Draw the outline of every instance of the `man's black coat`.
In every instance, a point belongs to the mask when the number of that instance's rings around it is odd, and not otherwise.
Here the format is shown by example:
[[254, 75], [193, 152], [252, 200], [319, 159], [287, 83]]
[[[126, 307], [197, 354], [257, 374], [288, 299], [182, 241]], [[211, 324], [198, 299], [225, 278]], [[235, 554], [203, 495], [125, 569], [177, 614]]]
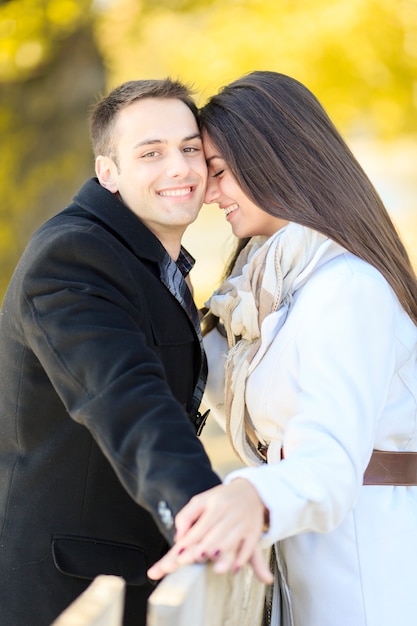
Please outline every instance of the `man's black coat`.
[[48, 626], [99, 573], [122, 575], [128, 583], [125, 625], [138, 626], [145, 623], [146, 599], [152, 589], [146, 577], [146, 569], [162, 555], [173, 538], [172, 518], [193, 494], [220, 483], [186, 414], [201, 365], [201, 354], [196, 333], [181, 305], [159, 280], [158, 264], [165, 252], [158, 240], [130, 210], [92, 179], [85, 184], [69, 207], [43, 225], [31, 240], [16, 269], [2, 306], [0, 335], [0, 623], [5, 626]]

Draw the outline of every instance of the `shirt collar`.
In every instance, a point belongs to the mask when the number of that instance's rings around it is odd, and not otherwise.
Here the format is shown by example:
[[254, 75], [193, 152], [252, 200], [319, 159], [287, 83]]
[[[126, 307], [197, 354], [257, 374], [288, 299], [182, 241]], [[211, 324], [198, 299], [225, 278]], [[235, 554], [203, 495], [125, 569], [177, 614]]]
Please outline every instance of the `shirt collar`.
[[195, 260], [189, 252], [185, 248], [181, 246], [180, 252], [176, 263], [185, 279], [195, 264]]

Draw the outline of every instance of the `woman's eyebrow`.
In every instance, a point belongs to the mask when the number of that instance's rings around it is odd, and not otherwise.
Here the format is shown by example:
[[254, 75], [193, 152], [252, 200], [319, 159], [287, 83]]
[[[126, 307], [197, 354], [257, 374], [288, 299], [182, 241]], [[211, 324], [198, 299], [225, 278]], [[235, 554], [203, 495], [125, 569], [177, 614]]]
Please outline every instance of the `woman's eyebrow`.
[[214, 159], [222, 159], [222, 157], [217, 155], [213, 155], [209, 157], [206, 160], [207, 165]]

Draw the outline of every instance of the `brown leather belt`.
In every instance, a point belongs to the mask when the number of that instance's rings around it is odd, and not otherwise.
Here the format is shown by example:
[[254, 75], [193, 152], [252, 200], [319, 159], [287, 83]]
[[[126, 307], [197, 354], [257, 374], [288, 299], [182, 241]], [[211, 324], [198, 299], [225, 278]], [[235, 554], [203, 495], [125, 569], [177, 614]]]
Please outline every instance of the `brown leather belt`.
[[374, 450], [369, 463], [365, 471], [363, 481], [363, 485], [392, 485], [413, 486], [417, 485], [417, 452], [395, 452]]
[[[417, 452], [395, 452], [374, 450], [369, 463], [365, 471], [363, 479], [363, 485], [386, 485], [409, 486], [417, 486]], [[267, 450], [268, 447], [258, 443], [258, 450], [261, 456], [266, 460]], [[283, 450], [280, 458], [284, 458]]]

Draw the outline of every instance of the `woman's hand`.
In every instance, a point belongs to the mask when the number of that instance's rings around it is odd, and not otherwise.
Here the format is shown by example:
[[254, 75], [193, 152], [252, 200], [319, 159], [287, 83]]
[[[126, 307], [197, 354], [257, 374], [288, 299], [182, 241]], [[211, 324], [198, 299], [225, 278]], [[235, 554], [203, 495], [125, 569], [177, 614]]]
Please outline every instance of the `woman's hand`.
[[259, 542], [261, 537], [265, 520], [266, 509], [254, 486], [245, 479], [237, 478], [227, 485], [221, 485], [195, 496], [176, 516], [176, 543], [168, 553], [148, 570], [148, 576], [152, 579], [159, 579], [182, 565], [210, 560], [214, 561], [214, 571], [221, 574], [230, 571], [237, 572], [245, 563], [250, 563], [257, 577], [267, 584], [272, 583], [272, 575], [263, 557]]

